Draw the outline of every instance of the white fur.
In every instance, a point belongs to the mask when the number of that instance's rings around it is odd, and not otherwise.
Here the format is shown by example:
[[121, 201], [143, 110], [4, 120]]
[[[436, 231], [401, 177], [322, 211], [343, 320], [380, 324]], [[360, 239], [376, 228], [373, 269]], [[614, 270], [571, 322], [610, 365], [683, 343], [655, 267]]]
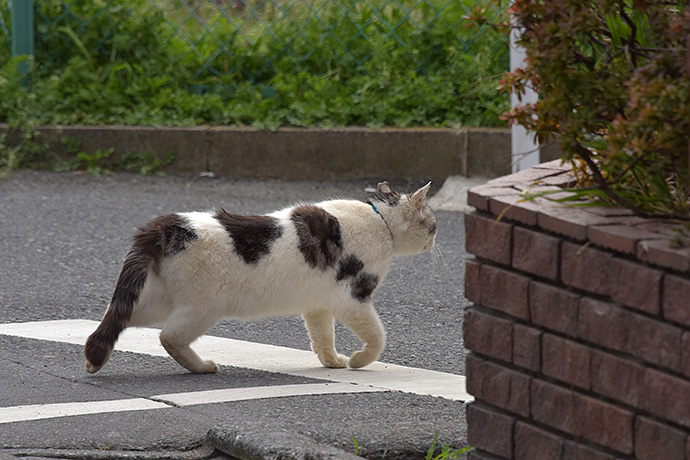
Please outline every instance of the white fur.
[[[172, 257], [164, 258], [149, 270], [147, 279], [127, 326], [144, 326], [162, 324], [161, 342], [172, 357], [192, 372], [215, 372], [219, 368], [214, 362], [202, 360], [188, 345], [222, 318], [250, 319], [301, 314], [304, 318], [315, 352], [322, 363], [330, 367], [359, 367], [367, 365], [377, 358], [385, 345], [385, 333], [370, 298], [357, 301], [347, 280], [336, 281], [336, 267], [324, 270], [308, 266], [299, 249], [297, 231], [290, 218], [292, 207], [270, 214], [277, 218], [282, 228], [282, 235], [271, 244], [270, 252], [254, 263], [246, 263], [234, 251], [232, 239], [211, 213], [195, 212], [179, 214], [188, 220], [197, 236], [184, 250]], [[338, 200], [321, 202], [316, 205], [336, 217], [340, 224], [344, 256], [353, 255], [363, 262], [366, 273], [377, 276], [379, 285], [386, 278], [394, 255], [405, 255], [423, 252], [433, 246], [435, 234], [419, 223], [426, 219], [427, 225], [433, 216], [424, 201], [428, 185], [409, 197], [402, 194], [398, 206], [375, 202], [379, 215], [369, 204], [358, 201]], [[334, 319], [338, 319], [355, 333], [365, 344], [363, 349], [353, 354], [349, 360], [335, 351], [333, 329]]]

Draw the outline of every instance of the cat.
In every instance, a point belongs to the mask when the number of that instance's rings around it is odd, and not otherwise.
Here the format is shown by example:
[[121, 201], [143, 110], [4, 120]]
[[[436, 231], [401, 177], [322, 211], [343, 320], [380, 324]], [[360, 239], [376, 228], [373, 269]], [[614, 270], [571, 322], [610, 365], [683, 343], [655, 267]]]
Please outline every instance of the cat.
[[[360, 368], [376, 360], [385, 346], [385, 331], [373, 305], [372, 295], [388, 273], [393, 257], [422, 253], [434, 247], [436, 234], [436, 217], [426, 201], [430, 183], [409, 195], [393, 192], [387, 182], [382, 182], [366, 201], [336, 200], [296, 205], [264, 216], [243, 216], [230, 214], [223, 210], [169, 214], [156, 219], [138, 231], [126, 257], [110, 303], [100, 324], [85, 343], [86, 371], [94, 374], [108, 361], [120, 333], [126, 328], [161, 324], [160, 342], [171, 357], [191, 373], [214, 373], [220, 369], [214, 361], [201, 359], [189, 345], [224, 317], [245, 320], [275, 316], [302, 315], [315, 353], [324, 366], [334, 368]], [[336, 351], [334, 341], [334, 319], [344, 323], [365, 345], [348, 358]]]

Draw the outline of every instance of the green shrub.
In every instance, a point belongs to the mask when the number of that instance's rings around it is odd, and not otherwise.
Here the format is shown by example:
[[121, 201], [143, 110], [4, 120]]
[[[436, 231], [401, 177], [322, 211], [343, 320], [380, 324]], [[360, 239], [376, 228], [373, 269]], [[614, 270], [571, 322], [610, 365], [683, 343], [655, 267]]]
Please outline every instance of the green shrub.
[[688, 168], [690, 127], [690, 66], [687, 49], [690, 32], [690, 11], [686, 0], [604, 0], [596, 2], [524, 0], [513, 4], [514, 25], [523, 30], [519, 43], [526, 49], [527, 63], [520, 69], [506, 75], [503, 85], [504, 90], [520, 94], [528, 85], [538, 91], [539, 103], [524, 104], [508, 113], [506, 119], [534, 131], [541, 142], [554, 137], [559, 139], [566, 158], [572, 161], [581, 185], [578, 195], [588, 195], [601, 203], [623, 206], [642, 216], [656, 215], [690, 219], [690, 172]]
[[[18, 87], [17, 61], [6, 60], [0, 71], [0, 121], [13, 123], [17, 106], [27, 97], [33, 97], [29, 115], [37, 124], [98, 124], [157, 125], [244, 124], [273, 129], [282, 126], [412, 126], [503, 125], [499, 117], [508, 107], [507, 96], [496, 94], [497, 76], [507, 68], [508, 50], [503, 37], [490, 29], [482, 33], [476, 28], [465, 29], [467, 7], [461, 2], [446, 2], [446, 8], [430, 8], [431, 2], [416, 6], [410, 18], [426, 26], [421, 29], [402, 19], [408, 13], [394, 4], [377, 0], [350, 3], [322, 2], [291, 2], [289, 10], [279, 2], [269, 2], [261, 10], [219, 10], [206, 3], [194, 13], [213, 27], [209, 29], [190, 19], [185, 2], [166, 2], [165, 10], [156, 0], [134, 0], [123, 6], [123, 2], [72, 0], [68, 9], [58, 0], [37, 0], [35, 57], [30, 76], [30, 91]], [[11, 27], [6, 0], [0, 0], [0, 12], [7, 27]], [[0, 59], [7, 57], [8, 47], [0, 33]], [[473, 54], [466, 53], [464, 42], [471, 43]], [[397, 24], [393, 34], [388, 26]]]

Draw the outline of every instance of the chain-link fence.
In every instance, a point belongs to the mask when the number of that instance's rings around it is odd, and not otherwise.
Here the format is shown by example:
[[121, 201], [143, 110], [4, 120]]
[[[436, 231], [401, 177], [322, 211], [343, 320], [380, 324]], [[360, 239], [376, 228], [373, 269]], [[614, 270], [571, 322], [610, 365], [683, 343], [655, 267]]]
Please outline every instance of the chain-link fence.
[[[476, 5], [485, 4], [488, 0], [139, 0], [126, 2], [76, 0], [35, 0], [35, 53], [37, 65], [58, 65], [76, 54], [92, 55], [97, 59], [107, 60], [123, 49], [132, 49], [127, 40], [140, 41], [140, 59], [155, 51], [151, 42], [165, 45], [166, 60], [189, 70], [191, 80], [198, 84], [210, 84], [230, 75], [257, 83], [269, 81], [277, 64], [288, 62], [297, 72], [301, 69], [328, 74], [331, 62], [346, 63], [359, 69], [378, 52], [403, 58], [416, 72], [427, 72], [431, 67], [448, 64], [447, 53], [504, 53], [505, 40], [484, 28], [472, 27], [466, 17]], [[8, 57], [11, 0], [0, 0], [0, 33], [5, 37], [0, 57]]]

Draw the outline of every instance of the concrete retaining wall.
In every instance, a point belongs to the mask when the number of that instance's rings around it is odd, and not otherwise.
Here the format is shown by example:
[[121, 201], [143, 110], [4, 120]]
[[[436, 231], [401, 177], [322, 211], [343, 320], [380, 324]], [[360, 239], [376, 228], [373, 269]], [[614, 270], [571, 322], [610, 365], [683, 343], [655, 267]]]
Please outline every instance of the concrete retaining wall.
[[[510, 173], [510, 131], [506, 129], [474, 128], [448, 129], [373, 129], [354, 127], [350, 128], [320, 129], [282, 128], [276, 131], [267, 131], [244, 127], [190, 127], [66, 126], [62, 127], [45, 127], [40, 129], [46, 139], [51, 139], [52, 149], [61, 156], [65, 156], [65, 146], [58, 141], [63, 135], [81, 142], [81, 150], [88, 153], [113, 148], [115, 160], [128, 152], [150, 150], [161, 157], [172, 151], [176, 154], [175, 161], [164, 169], [168, 172], [197, 174], [203, 171], [212, 171], [218, 175], [238, 177], [326, 180], [346, 180], [364, 178], [425, 178], [439, 180], [451, 175], [494, 177]], [[546, 158], [553, 158], [558, 152], [547, 153]], [[7, 125], [0, 125], [0, 132], [7, 129]]]
[[466, 264], [466, 296], [474, 304], [465, 311], [464, 338], [467, 349], [467, 388], [477, 398], [467, 411], [469, 443], [477, 448], [470, 459], [561, 460], [634, 460], [690, 460], [690, 247], [674, 248], [671, 244], [681, 224], [637, 217], [621, 208], [568, 208], [544, 198], [521, 203], [520, 191], [534, 183], [532, 191], [571, 183], [572, 176], [553, 162], [470, 189], [467, 203], [477, 208], [465, 217], [467, 251], [476, 256]]

